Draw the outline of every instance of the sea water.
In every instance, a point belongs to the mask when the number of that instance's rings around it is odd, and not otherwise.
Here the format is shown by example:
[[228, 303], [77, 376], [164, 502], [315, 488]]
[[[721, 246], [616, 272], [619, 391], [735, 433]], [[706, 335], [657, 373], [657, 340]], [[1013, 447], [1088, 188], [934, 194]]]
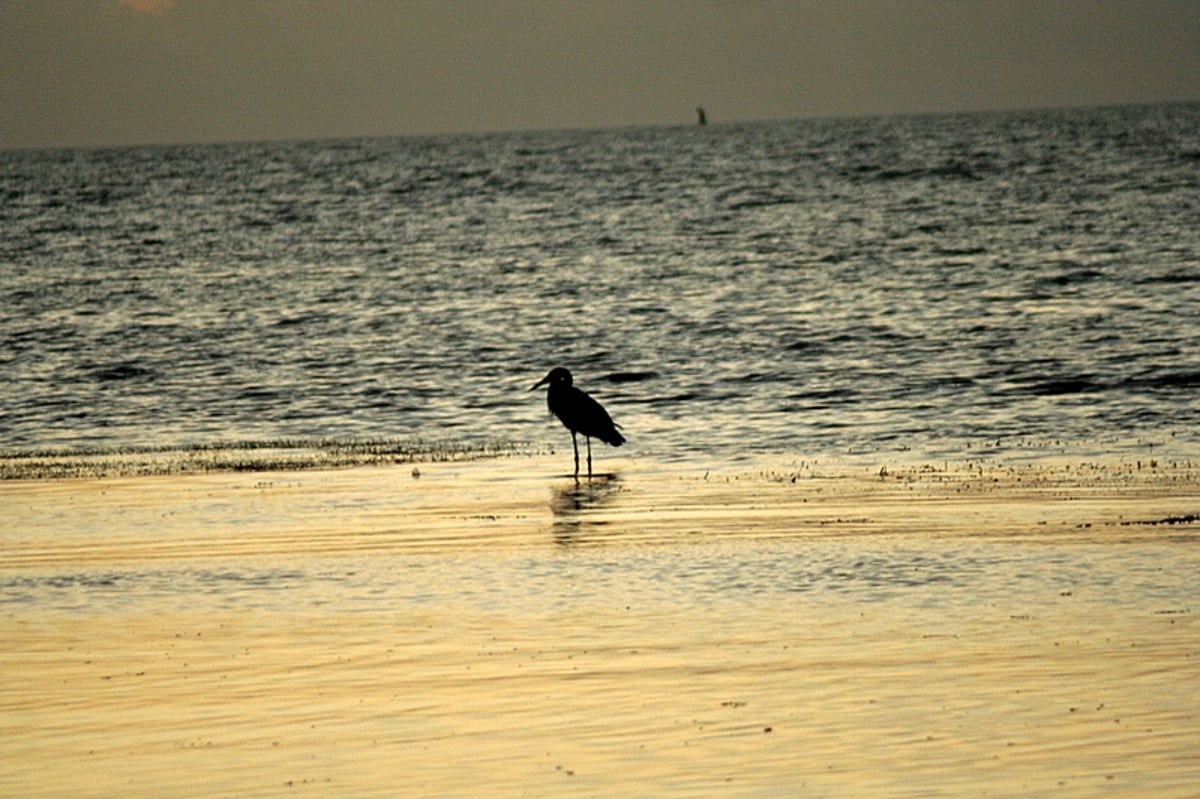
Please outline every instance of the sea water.
[[623, 427], [632, 457], [720, 459], [758, 451], [819, 455], [864, 451], [943, 453], [1024, 447], [1099, 452], [1200, 451], [1200, 104], [1178, 104], [1075, 110], [767, 122], [723, 125], [0, 153], [1, 446], [7, 450], [203, 446], [226, 442], [422, 440], [476, 448], [493, 441], [561, 445], [566, 435], [528, 388], [554, 365], [566, 365]]

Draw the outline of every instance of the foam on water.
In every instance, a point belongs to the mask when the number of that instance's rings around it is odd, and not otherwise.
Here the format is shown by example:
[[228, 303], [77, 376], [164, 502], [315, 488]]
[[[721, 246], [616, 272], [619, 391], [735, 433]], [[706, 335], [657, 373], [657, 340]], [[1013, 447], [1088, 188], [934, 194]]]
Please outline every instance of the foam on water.
[[0, 479], [23, 480], [50, 478], [90, 478], [193, 474], [224, 471], [257, 472], [310, 470], [369, 465], [456, 461], [532, 454], [534, 450], [526, 444], [494, 441], [477, 444], [473, 443], [386, 439], [366, 440], [295, 439], [290, 440], [216, 442], [186, 446], [147, 446], [0, 450]]

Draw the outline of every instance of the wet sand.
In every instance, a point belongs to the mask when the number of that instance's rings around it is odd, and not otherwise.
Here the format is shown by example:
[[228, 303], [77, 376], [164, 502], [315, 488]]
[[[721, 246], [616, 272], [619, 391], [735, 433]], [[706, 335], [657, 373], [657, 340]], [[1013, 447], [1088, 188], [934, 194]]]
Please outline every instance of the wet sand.
[[1200, 569], [1200, 467], [1145, 461], [898, 465], [764, 461], [714, 468], [606, 458], [613, 473], [578, 484], [561, 473], [562, 455], [451, 463], [359, 467], [338, 470], [0, 482], [4, 558], [0, 566], [0, 796], [1004, 796], [1193, 796], [1200, 779], [1200, 634], [1195, 576]]

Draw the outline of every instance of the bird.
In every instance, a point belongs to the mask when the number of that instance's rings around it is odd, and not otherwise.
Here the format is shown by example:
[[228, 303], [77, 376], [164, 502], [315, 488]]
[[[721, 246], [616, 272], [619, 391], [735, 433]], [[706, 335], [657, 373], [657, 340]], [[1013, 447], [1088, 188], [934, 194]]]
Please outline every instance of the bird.
[[564, 426], [572, 432], [575, 463], [575, 478], [579, 476], [579, 454], [576, 434], [584, 434], [587, 444], [588, 477], [592, 477], [592, 460], [590, 440], [594, 437], [614, 447], [620, 447], [626, 441], [608, 413], [597, 401], [580, 389], [574, 386], [571, 372], [564, 367], [555, 367], [541, 380], [528, 390], [533, 391], [548, 383], [547, 404], [550, 412], [560, 420]]

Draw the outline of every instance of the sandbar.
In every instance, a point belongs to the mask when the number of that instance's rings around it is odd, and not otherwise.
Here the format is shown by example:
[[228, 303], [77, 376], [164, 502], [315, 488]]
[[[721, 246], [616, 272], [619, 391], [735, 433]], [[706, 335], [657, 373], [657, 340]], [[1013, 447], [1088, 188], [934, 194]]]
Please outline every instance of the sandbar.
[[0, 794], [8, 796], [1010, 796], [1188, 796], [1200, 782], [1200, 642], [1195, 575], [1200, 572], [1200, 468], [1190, 463], [1135, 460], [919, 463], [816, 462], [776, 456], [718, 465], [610, 459], [592, 480], [564, 475], [562, 454], [337, 468], [0, 481], [3, 558], [0, 570]]

